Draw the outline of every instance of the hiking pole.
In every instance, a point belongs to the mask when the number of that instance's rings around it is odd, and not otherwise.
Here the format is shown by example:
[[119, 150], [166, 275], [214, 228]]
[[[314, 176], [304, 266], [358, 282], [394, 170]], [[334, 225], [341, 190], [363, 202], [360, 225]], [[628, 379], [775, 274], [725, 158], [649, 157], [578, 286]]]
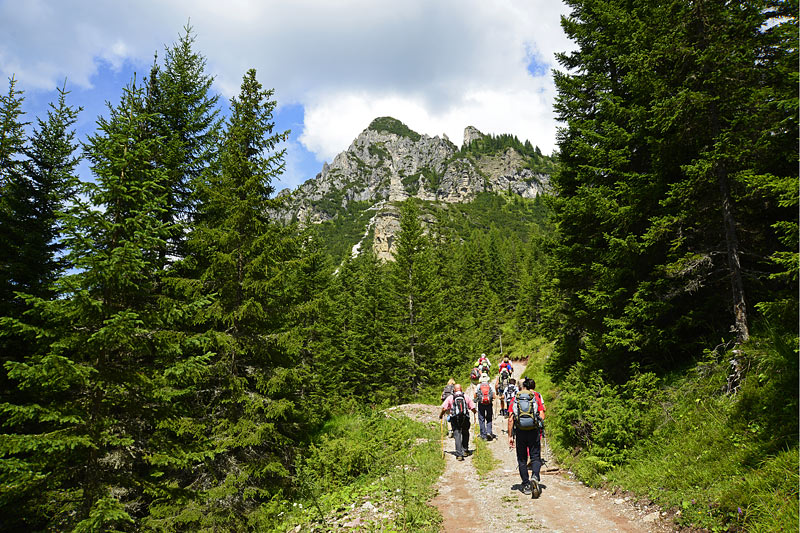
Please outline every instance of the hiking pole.
[[440, 436], [442, 453], [442, 457], [443, 459], [445, 455], [444, 444], [444, 421], [441, 417], [440, 420]]
[[[477, 459], [478, 451], [478, 447], [477, 440], [479, 439], [475, 438], [477, 439], [473, 439], [475, 443], [475, 456]], [[477, 425], [476, 418], [476, 413], [473, 413], [473, 424]]]

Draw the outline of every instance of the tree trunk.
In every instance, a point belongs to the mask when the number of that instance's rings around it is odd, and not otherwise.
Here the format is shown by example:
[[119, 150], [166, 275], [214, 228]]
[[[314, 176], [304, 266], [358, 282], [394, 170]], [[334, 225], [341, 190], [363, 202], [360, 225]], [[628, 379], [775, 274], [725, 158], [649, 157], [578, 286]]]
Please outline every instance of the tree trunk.
[[733, 215], [726, 170], [720, 164], [716, 171], [720, 190], [725, 233], [726, 247], [731, 283], [734, 318], [734, 328], [737, 334], [737, 343], [746, 342], [749, 338], [749, 332], [742, 274], [741, 269], [739, 249], [735, 220]]

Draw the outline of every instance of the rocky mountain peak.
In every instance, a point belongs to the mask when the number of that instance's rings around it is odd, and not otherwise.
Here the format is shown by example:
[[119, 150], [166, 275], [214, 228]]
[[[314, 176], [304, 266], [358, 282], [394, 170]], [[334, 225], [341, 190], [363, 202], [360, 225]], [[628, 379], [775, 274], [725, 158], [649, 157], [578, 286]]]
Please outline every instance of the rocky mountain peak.
[[475, 140], [485, 137], [486, 136], [473, 126], [467, 126], [464, 131], [463, 147], [467, 147]]
[[[375, 211], [364, 232], [365, 237], [372, 237], [373, 247], [383, 259], [390, 259], [393, 251], [394, 234], [399, 228], [397, 209], [391, 204], [413, 197], [426, 201], [453, 203], [472, 201], [479, 192], [499, 192], [533, 198], [548, 186], [549, 176], [532, 170], [529, 159], [511, 147], [481, 153], [465, 150], [474, 140], [488, 137], [472, 126], [465, 128], [465, 145], [460, 151], [448, 138], [417, 133], [393, 117], [378, 117], [357, 136], [347, 150], [338, 154], [331, 163], [323, 165], [321, 172], [287, 195], [284, 209], [276, 215], [286, 222], [317, 223], [346, 215], [354, 205], [361, 211]], [[358, 250], [366, 249], [359, 243]]]

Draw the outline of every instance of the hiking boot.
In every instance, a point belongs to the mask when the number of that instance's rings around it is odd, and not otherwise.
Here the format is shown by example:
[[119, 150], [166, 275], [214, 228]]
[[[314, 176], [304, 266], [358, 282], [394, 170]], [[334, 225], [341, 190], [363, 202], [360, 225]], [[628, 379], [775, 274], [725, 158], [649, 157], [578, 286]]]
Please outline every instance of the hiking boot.
[[459, 461], [464, 461], [464, 457], [462, 456], [458, 456], [455, 458]]
[[531, 488], [531, 484], [532, 483], [528, 482], [527, 483], [523, 483], [521, 490], [523, 494], [527, 495], [531, 495], [532, 492]]
[[540, 480], [538, 480], [536, 475], [531, 476], [531, 481], [529, 489], [531, 494], [532, 494], [533, 498], [537, 498], [541, 495], [541, 491]]

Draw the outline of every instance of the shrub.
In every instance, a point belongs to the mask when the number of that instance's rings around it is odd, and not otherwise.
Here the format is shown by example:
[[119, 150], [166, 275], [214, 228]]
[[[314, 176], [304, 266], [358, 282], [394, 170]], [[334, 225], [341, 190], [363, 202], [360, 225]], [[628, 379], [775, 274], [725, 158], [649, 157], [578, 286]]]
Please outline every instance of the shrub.
[[555, 422], [558, 427], [560, 444], [569, 449], [584, 451], [598, 473], [603, 473], [615, 465], [624, 462], [629, 452], [638, 441], [653, 430], [656, 419], [655, 410], [659, 397], [657, 377], [651, 373], [642, 373], [634, 366], [632, 378], [621, 387], [605, 381], [601, 372], [588, 372], [582, 365], [576, 365], [568, 374], [561, 389]]

